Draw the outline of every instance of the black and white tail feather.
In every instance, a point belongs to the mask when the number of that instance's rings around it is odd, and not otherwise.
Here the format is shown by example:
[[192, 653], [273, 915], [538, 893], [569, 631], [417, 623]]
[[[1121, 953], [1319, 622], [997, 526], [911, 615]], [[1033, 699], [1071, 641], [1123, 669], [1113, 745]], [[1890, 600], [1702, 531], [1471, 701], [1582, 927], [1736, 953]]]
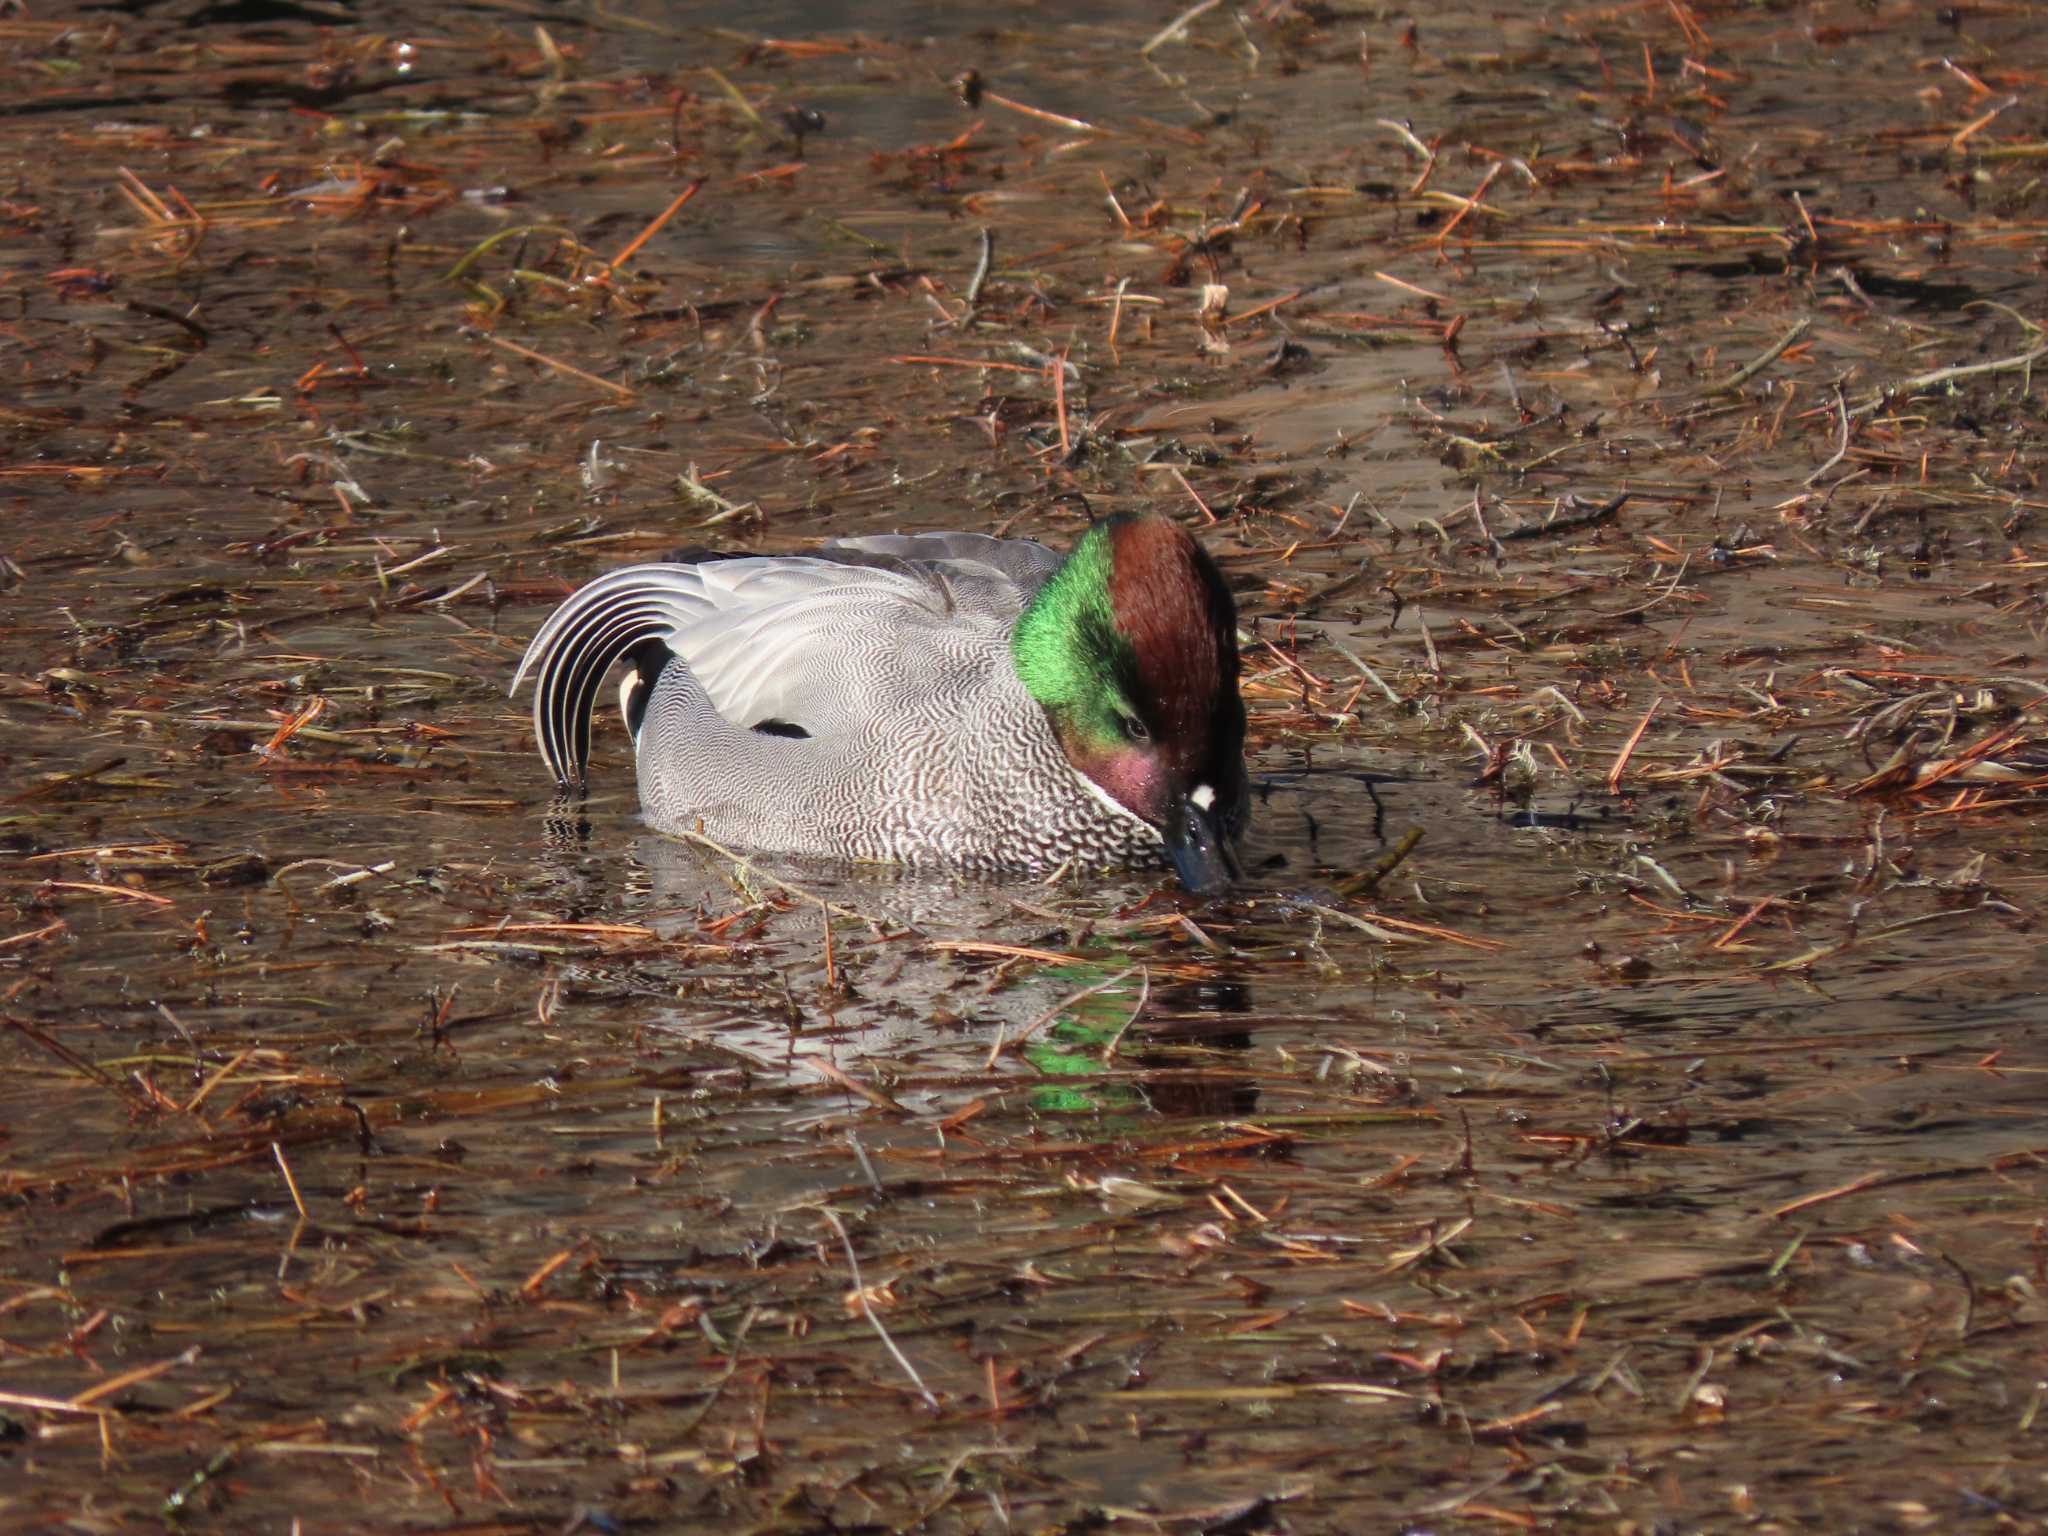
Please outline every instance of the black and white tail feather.
[[[537, 675], [533, 719], [540, 754], [559, 786], [580, 786], [585, 780], [591, 744], [591, 714], [605, 674], [622, 658], [632, 657], [636, 674], [628, 688], [651, 688], [650, 663], [656, 675], [671, 653], [666, 638], [689, 621], [691, 606], [688, 593], [668, 574], [687, 572], [693, 567], [648, 565], [612, 570], [582, 588], [554, 612], [529, 643], [513, 682], [514, 691], [530, 669]], [[621, 695], [631, 723], [633, 692]]]

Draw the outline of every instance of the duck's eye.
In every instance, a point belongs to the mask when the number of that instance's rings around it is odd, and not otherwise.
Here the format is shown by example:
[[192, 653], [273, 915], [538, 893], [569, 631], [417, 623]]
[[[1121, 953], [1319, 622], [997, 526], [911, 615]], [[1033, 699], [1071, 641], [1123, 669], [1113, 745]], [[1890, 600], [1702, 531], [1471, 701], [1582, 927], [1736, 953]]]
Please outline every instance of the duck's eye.
[[1150, 740], [1150, 731], [1143, 721], [1134, 714], [1122, 714], [1119, 718], [1126, 739], [1134, 743], [1141, 743]]

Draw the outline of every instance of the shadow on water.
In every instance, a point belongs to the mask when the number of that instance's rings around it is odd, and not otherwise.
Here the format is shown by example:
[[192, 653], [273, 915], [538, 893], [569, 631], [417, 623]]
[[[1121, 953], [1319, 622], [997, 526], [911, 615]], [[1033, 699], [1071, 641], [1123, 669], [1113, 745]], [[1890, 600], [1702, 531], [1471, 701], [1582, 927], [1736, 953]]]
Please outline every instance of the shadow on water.
[[[752, 1531], [2041, 1530], [2048, 1151], [2042, 1132], [2043, 677], [2038, 16], [2019, 6], [1444, 8], [1413, 18], [1307, 4], [400, 8], [360, 2], [0, 12], [0, 722], [0, 1521], [17, 1530], [724, 1529]], [[1186, 521], [1237, 593], [1257, 809], [1242, 889], [1196, 904], [1150, 872], [1005, 884], [727, 856], [645, 832], [616, 720], [600, 722], [590, 797], [553, 806], [510, 673], [543, 616], [596, 572], [693, 543], [797, 551], [826, 535], [955, 526], [1070, 541], [1073, 493]]]

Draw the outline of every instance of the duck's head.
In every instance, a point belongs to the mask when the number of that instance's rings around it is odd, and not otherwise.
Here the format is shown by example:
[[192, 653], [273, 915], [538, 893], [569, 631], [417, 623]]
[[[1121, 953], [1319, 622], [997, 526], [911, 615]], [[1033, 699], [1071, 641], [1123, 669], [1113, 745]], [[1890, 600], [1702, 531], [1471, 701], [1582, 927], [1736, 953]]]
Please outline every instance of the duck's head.
[[1014, 629], [1011, 648], [1018, 675], [1047, 714], [1067, 758], [1105, 795], [1158, 829], [1182, 883], [1197, 893], [1218, 889], [1239, 873], [1234, 846], [1248, 814], [1249, 792], [1243, 757], [1245, 714], [1240, 694], [1235, 605], [1212, 558], [1182, 529], [1162, 516], [1117, 516], [1093, 524], [1032, 600]]

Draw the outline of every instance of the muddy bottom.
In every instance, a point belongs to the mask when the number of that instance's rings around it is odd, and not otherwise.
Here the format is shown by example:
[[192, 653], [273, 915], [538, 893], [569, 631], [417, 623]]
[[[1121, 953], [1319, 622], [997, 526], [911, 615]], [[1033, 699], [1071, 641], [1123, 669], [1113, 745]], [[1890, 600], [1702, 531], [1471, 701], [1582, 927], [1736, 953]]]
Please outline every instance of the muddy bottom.
[[[2044, 866], [2043, 116], [2037, 7], [1639, 5], [1542, 14], [1114, 4], [719, 8], [466, 6], [420, 16], [370, 1], [0, 15], [0, 1412], [0, 1523], [25, 1530], [1438, 1531], [2038, 1531], [2048, 1528], [2048, 1145], [2036, 914]], [[1147, 871], [1007, 884], [730, 855], [646, 832], [616, 716], [600, 721], [590, 799], [555, 802], [511, 671], [534, 628], [582, 580], [690, 544], [796, 552], [831, 534], [954, 527], [1070, 542], [1083, 509], [1175, 515], [1219, 558], [1241, 607], [1256, 813], [1241, 890], [1200, 904]]]

